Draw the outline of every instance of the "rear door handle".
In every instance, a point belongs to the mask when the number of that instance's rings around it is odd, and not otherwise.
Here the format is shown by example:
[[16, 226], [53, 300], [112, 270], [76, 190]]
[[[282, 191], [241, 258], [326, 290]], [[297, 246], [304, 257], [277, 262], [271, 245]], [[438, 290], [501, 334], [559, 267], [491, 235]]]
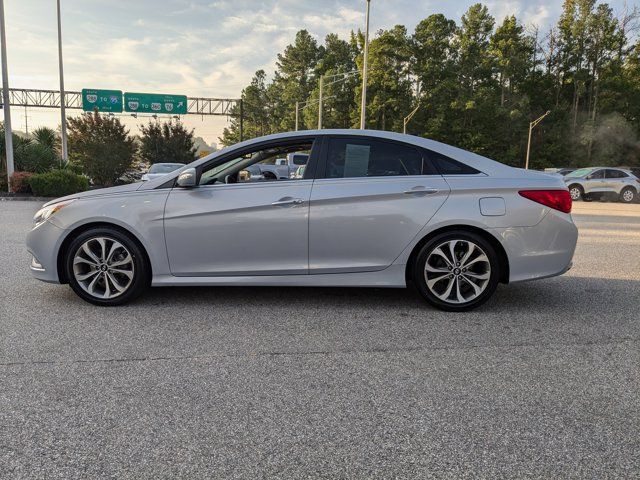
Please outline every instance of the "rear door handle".
[[431, 195], [436, 193], [440, 190], [433, 188], [427, 188], [422, 186], [418, 186], [403, 192], [404, 194], [413, 195]]
[[303, 203], [303, 200], [299, 198], [285, 197], [282, 198], [272, 203], [271, 205], [275, 206], [294, 205], [299, 205]]

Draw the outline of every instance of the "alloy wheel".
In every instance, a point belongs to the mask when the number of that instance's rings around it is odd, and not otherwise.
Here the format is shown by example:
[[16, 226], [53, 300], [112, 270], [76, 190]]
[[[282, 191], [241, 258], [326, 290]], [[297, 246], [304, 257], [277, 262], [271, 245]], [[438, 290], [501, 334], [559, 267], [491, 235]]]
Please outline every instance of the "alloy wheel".
[[489, 258], [483, 249], [475, 243], [468, 240], [455, 239], [440, 244], [430, 252], [426, 261], [424, 274], [427, 287], [433, 295], [445, 302], [452, 304], [462, 304], [467, 303], [475, 299], [483, 293], [489, 283], [491, 275], [491, 267]]
[[118, 241], [107, 237], [95, 237], [84, 242], [76, 251], [73, 260], [73, 272], [75, 279], [84, 291], [95, 298], [108, 299], [115, 298], [127, 291], [134, 279], [134, 260], [128, 249]]
[[569, 194], [570, 192], [571, 199], [574, 201], [576, 201], [580, 199], [581, 193], [580, 189], [577, 187], [573, 187], [574, 188], [571, 188]]
[[628, 203], [633, 201], [634, 197], [634, 194], [632, 190], [628, 189], [624, 191], [622, 195], [623, 200]]

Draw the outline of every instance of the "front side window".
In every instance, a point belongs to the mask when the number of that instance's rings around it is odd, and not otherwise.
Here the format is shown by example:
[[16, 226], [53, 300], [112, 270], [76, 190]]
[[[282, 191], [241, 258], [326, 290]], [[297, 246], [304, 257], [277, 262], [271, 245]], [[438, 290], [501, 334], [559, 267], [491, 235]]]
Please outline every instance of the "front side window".
[[313, 144], [313, 140], [304, 140], [299, 142], [265, 147], [230, 157], [221, 163], [213, 162], [208, 166], [204, 167], [200, 179], [199, 185], [210, 185], [224, 183], [236, 183], [282, 181], [303, 178], [304, 170], [301, 176], [295, 176], [299, 166], [293, 162], [294, 157], [309, 159]]
[[586, 178], [589, 179], [603, 179], [605, 178], [604, 174], [604, 170], [598, 170], [593, 172]]
[[391, 142], [381, 141], [373, 139], [334, 138], [330, 140], [327, 152], [327, 157], [325, 177], [330, 178], [382, 177], [389, 176], [430, 175], [437, 174], [429, 162], [423, 156], [419, 150], [410, 146]]

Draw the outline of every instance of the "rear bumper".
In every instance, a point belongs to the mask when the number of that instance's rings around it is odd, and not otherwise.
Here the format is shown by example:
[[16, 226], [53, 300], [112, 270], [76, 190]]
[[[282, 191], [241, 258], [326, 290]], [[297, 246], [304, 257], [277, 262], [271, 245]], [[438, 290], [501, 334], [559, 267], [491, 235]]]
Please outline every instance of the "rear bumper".
[[509, 282], [518, 282], [539, 279], [561, 275], [571, 268], [578, 236], [578, 231], [569, 214], [565, 214], [551, 210], [537, 225], [530, 227], [516, 227], [492, 229], [492, 233], [500, 240], [507, 254], [509, 261]]
[[26, 244], [28, 252], [32, 255], [30, 269], [32, 276], [39, 280], [52, 283], [60, 283], [57, 268], [57, 253], [64, 237], [64, 230], [54, 225], [50, 221], [45, 221], [30, 231], [27, 235]]

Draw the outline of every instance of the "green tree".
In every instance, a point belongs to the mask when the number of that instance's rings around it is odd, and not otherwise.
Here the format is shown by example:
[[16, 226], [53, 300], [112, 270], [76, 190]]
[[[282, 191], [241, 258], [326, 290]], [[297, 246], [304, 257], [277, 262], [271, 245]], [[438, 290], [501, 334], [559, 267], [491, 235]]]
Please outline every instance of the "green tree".
[[112, 117], [95, 113], [85, 113], [77, 117], [68, 117], [69, 147], [69, 153], [70, 161], [80, 166], [85, 174], [91, 178], [96, 185], [103, 186], [112, 186], [115, 182], [131, 165], [136, 151], [136, 146], [128, 131], [117, 117]]
[[194, 136], [193, 129], [188, 131], [180, 121], [170, 121], [165, 122], [151, 121], [149, 124], [140, 126], [141, 133], [139, 154], [142, 160], [151, 164], [167, 162], [174, 163], [190, 163], [196, 158], [196, 149], [194, 146]]

